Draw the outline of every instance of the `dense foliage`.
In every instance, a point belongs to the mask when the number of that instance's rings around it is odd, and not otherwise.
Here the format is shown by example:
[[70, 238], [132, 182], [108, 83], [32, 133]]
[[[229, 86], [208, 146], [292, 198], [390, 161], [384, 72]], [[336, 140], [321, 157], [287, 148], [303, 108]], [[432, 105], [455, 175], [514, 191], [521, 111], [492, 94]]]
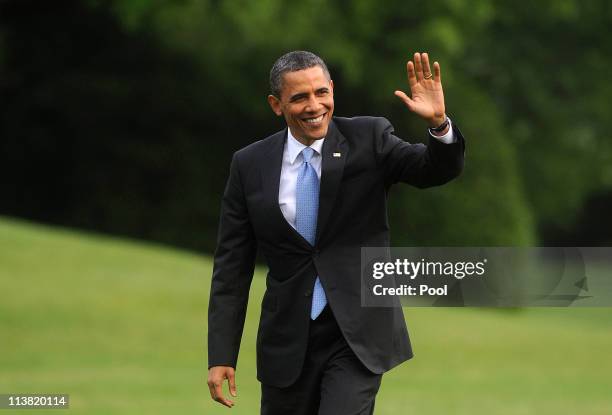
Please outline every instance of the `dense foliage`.
[[336, 87], [336, 115], [385, 115], [395, 126], [397, 135], [411, 141], [425, 140], [425, 126], [393, 96], [393, 90], [405, 88], [405, 62], [414, 51], [427, 51], [441, 63], [448, 111], [469, 141], [465, 175], [447, 186], [423, 191], [396, 185], [390, 197], [394, 241], [398, 244], [467, 245], [612, 244], [612, 223], [607, 212], [612, 205], [612, 133], [606, 121], [612, 102], [612, 45], [604, 41], [612, 20], [612, 7], [608, 1], [540, 0], [534, 2], [446, 0], [376, 2], [372, 0], [283, 2], [279, 0], [242, 1], [204, 0], [59, 1], [5, 0], [0, 2], [0, 159], [2, 194], [0, 212], [51, 222], [146, 238], [199, 249], [213, 249], [221, 194], [232, 152], [283, 127], [282, 121], [273, 116], [266, 103], [268, 70], [277, 56], [291, 49], [308, 49], [322, 56], [329, 64]]

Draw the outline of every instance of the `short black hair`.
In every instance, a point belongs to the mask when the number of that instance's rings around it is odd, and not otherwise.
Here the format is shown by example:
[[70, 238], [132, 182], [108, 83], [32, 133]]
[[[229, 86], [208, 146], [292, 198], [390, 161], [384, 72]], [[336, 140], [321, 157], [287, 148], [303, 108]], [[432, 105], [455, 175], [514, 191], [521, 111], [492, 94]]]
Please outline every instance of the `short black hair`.
[[306, 69], [317, 66], [320, 66], [323, 70], [327, 78], [331, 79], [329, 71], [324, 61], [318, 56], [311, 52], [305, 51], [292, 51], [278, 58], [272, 67], [270, 73], [270, 92], [279, 99], [281, 92], [283, 79], [283, 75], [288, 72], [292, 72]]

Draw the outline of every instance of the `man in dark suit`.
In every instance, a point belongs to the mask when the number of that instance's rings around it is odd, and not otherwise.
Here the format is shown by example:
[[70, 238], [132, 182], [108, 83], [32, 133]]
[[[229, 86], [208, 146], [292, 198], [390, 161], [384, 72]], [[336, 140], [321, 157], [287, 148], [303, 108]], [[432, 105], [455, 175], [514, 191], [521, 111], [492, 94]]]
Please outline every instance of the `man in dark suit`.
[[361, 246], [388, 246], [387, 192], [393, 183], [404, 182], [421, 188], [443, 184], [460, 174], [463, 166], [464, 138], [446, 116], [439, 63], [435, 62], [431, 72], [428, 55], [418, 53], [406, 64], [411, 97], [400, 91], [394, 91], [408, 108], [429, 124], [428, 145], [408, 143], [393, 135], [393, 126], [384, 118], [364, 117], [348, 118], [334, 117], [333, 83], [325, 63], [311, 52], [295, 51], [278, 58], [270, 73], [271, 94], [268, 98], [272, 111], [285, 118], [288, 128], [242, 149], [234, 154], [223, 199], [210, 297], [208, 335], [209, 367], [208, 385], [213, 399], [231, 408], [233, 402], [223, 396], [222, 385], [227, 378], [231, 395], [236, 396], [235, 371], [257, 247], [269, 266], [257, 340], [257, 376], [262, 388], [261, 414], [371, 414], [383, 373], [413, 356], [401, 307], [361, 307]]

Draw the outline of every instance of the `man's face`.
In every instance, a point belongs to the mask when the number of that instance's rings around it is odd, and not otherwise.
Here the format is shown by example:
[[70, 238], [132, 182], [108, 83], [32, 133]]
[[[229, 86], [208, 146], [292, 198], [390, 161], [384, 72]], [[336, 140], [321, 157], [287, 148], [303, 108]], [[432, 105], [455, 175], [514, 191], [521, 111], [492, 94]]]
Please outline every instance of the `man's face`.
[[283, 115], [293, 135], [300, 141], [308, 145], [314, 140], [324, 138], [327, 134], [329, 124], [331, 120], [334, 108], [333, 91], [333, 82], [328, 79], [320, 65], [306, 69], [292, 72], [288, 72], [283, 75], [283, 81], [280, 99], [271, 95], [267, 98], [276, 115]]

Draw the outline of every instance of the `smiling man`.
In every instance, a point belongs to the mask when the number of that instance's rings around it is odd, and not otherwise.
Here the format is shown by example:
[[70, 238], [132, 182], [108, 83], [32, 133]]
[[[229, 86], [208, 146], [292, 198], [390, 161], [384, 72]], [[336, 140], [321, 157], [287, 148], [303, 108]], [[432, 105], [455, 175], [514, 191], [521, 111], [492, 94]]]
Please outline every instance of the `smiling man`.
[[257, 247], [261, 252], [269, 267], [257, 339], [257, 376], [261, 384], [261, 414], [326, 415], [372, 414], [383, 373], [413, 356], [402, 310], [397, 307], [361, 307], [361, 246], [389, 246], [386, 196], [391, 185], [402, 182], [421, 188], [443, 184], [459, 175], [463, 167], [464, 138], [445, 113], [440, 65], [435, 61], [432, 73], [427, 53], [415, 53], [407, 68], [410, 96], [400, 90], [394, 93], [410, 110], [428, 124], [428, 144], [411, 144], [395, 136], [388, 120], [377, 117], [334, 118], [333, 82], [324, 61], [310, 52], [294, 51], [280, 57], [271, 69], [269, 104], [276, 115], [285, 117], [287, 128], [242, 149], [234, 154], [223, 199], [209, 305], [208, 345], [209, 359], [208, 385], [213, 399], [229, 407], [235, 404], [223, 395], [222, 386], [228, 380], [230, 395], [236, 396], [236, 366]]
[[310, 146], [315, 140], [323, 139], [327, 133], [328, 126], [332, 118], [334, 108], [333, 91], [333, 82], [326, 67], [319, 65], [296, 71], [289, 71], [281, 75], [274, 73], [271, 80], [272, 95], [268, 95], [268, 101], [273, 111], [279, 116], [283, 115], [294, 138], [306, 145]]

